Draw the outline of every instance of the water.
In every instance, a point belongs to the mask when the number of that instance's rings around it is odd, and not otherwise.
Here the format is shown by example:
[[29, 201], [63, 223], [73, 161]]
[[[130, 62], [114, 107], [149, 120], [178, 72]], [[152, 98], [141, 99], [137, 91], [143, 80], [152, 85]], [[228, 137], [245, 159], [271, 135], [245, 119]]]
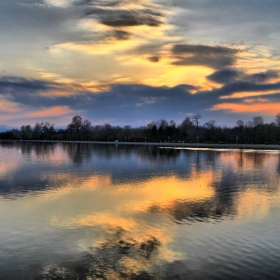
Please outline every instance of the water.
[[0, 279], [249, 279], [276, 279], [280, 277], [280, 222], [280, 151], [228, 150], [163, 149], [147, 146], [131, 147], [108, 145], [6, 143], [2, 141], [0, 150]]

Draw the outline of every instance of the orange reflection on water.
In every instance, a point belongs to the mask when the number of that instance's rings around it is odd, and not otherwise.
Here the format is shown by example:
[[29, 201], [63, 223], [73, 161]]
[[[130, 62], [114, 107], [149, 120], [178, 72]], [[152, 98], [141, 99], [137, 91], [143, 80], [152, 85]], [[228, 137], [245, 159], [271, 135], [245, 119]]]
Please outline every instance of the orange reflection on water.
[[215, 192], [211, 185], [214, 180], [214, 176], [213, 172], [207, 172], [198, 174], [194, 170], [188, 179], [180, 178], [175, 175], [172, 175], [168, 177], [156, 177], [146, 181], [137, 183], [133, 187], [133, 194], [131, 191], [131, 186], [123, 185], [120, 187], [115, 195], [120, 196], [127, 195], [132, 197], [131, 201], [124, 206], [120, 206], [121, 208], [125, 207], [131, 211], [140, 212], [145, 211], [155, 205], [163, 208], [171, 206], [175, 201], [188, 201], [193, 202], [206, 200], [214, 196]]
[[84, 226], [101, 226], [103, 230], [110, 232], [113, 230], [116, 230], [121, 229], [126, 231], [130, 231], [136, 228], [137, 224], [135, 220], [127, 217], [121, 217], [109, 212], [103, 212], [92, 215], [91, 215], [79, 218], [73, 222], [77, 227]]
[[270, 202], [270, 195], [264, 193], [260, 193], [260, 192], [256, 190], [249, 189], [245, 191], [240, 193], [239, 193], [236, 199], [236, 203], [237, 215], [238, 219], [251, 218], [256, 218], [261, 219], [265, 217], [268, 213], [271, 205]]
[[[213, 172], [198, 173], [194, 168], [191, 175], [186, 178], [181, 178], [175, 175], [159, 177], [152, 177], [143, 181], [127, 181], [123, 183], [114, 183], [110, 177], [96, 175], [85, 180], [81, 184], [79, 188], [71, 188], [70, 186], [74, 181], [72, 178], [67, 187], [61, 189], [55, 195], [75, 197], [75, 203], [66, 207], [83, 207], [87, 203], [87, 211], [82, 212], [70, 210], [73, 214], [69, 216], [65, 215], [52, 217], [51, 222], [52, 226], [67, 228], [93, 228], [100, 232], [102, 237], [97, 239], [91, 244], [80, 245], [84, 248], [94, 245], [97, 248], [103, 248], [105, 243], [109, 246], [119, 246], [119, 242], [134, 243], [133, 247], [152, 242], [158, 244], [155, 260], [153, 261], [143, 258], [137, 267], [137, 271], [155, 264], [158, 261], [172, 261], [177, 258], [178, 253], [170, 249], [170, 243], [176, 234], [176, 228], [172, 222], [170, 225], [170, 217], [166, 215], [168, 211], [173, 204], [179, 201], [190, 202], [202, 202], [215, 196], [215, 192], [212, 185], [215, 178]], [[126, 255], [121, 261], [121, 263], [126, 263], [125, 270], [135, 269], [133, 257], [129, 262]], [[161, 213], [154, 213], [150, 208], [157, 206], [162, 209]], [[114, 238], [113, 242], [110, 238]]]

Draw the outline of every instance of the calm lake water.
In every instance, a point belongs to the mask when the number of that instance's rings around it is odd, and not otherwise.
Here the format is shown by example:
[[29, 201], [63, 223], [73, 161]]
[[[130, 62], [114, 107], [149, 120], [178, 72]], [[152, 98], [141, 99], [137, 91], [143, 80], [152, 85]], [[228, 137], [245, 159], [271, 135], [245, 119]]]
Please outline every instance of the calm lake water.
[[149, 146], [126, 147], [113, 145], [8, 143], [1, 142], [0, 147], [0, 279], [249, 279], [280, 279], [280, 151], [162, 149]]

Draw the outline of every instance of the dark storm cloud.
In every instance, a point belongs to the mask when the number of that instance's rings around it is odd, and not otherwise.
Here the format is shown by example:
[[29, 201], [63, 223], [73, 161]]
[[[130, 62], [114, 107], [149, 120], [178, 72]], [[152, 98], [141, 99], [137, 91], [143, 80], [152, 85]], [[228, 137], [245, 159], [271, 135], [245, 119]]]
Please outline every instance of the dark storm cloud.
[[255, 83], [263, 83], [267, 82], [272, 79], [277, 78], [279, 77], [279, 73], [276, 71], [269, 71], [252, 74], [247, 74], [241, 71], [240, 71], [233, 69], [226, 68], [226, 69], [219, 70], [208, 76], [207, 77], [208, 80], [216, 82], [216, 83], [225, 84], [231, 83], [239, 80], [240, 81]]
[[174, 59], [177, 59], [171, 64], [181, 66], [185, 65], [192, 66], [200, 65], [205, 66], [216, 69], [224, 68], [224, 67], [233, 65], [236, 61], [236, 55], [238, 52], [238, 50], [227, 47], [218, 46], [196, 45], [181, 44], [177, 44], [173, 46], [171, 51]]

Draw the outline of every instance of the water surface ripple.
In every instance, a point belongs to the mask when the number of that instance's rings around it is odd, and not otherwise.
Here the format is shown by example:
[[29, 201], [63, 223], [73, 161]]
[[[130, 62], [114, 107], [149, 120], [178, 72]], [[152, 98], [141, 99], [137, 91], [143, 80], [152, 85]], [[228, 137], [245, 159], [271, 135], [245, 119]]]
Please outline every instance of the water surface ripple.
[[280, 227], [279, 223], [280, 205], [280, 155], [278, 151], [174, 149], [161, 149], [155, 146], [125, 146], [105, 145], [1, 142], [0, 150], [0, 279], [280, 279]]

